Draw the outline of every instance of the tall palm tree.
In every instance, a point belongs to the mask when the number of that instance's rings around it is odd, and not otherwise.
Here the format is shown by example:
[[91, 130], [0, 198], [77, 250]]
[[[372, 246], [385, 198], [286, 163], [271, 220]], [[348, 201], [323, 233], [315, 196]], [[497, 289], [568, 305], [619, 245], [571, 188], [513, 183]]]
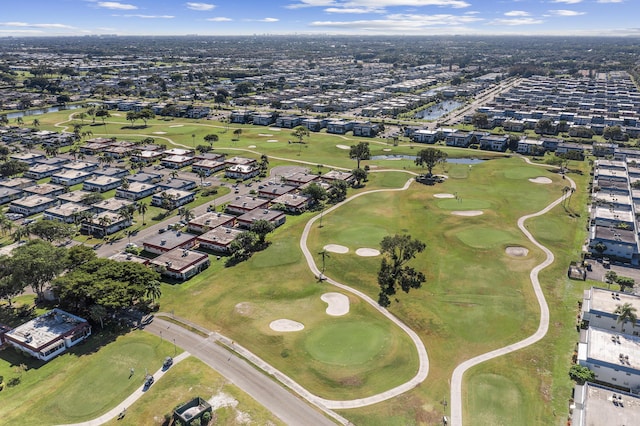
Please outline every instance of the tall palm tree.
[[186, 208], [184, 208], [182, 212], [181, 217], [186, 222], [188, 222], [194, 218], [195, 216], [194, 212], [190, 209]]
[[178, 171], [176, 170], [172, 170], [169, 174], [171, 178], [177, 178], [178, 176]]
[[571, 187], [567, 186], [564, 186], [562, 190], [563, 196], [562, 205], [564, 206], [566, 205], [567, 195], [571, 190]]
[[30, 236], [30, 231], [28, 227], [24, 226], [21, 226], [16, 228], [12, 236], [14, 240], [15, 241], [19, 241], [25, 238], [31, 237]]
[[144, 216], [148, 209], [148, 207], [147, 203], [143, 202], [140, 202], [138, 205], [137, 209], [138, 213], [142, 215], [142, 222], [144, 226], [146, 224], [144, 218]]
[[617, 305], [616, 309], [615, 309], [614, 313], [618, 315], [617, 323], [625, 323], [629, 320], [632, 324], [632, 327], [635, 327], [637, 319], [637, 309], [630, 304], [632, 303], [625, 303], [622, 305]]
[[22, 116], [20, 116], [16, 118], [15, 121], [18, 126], [20, 126], [24, 124], [24, 118], [23, 120]]
[[149, 280], [145, 285], [145, 293], [146, 297], [149, 297], [153, 302], [161, 296], [161, 286], [159, 281], [155, 280]]
[[40, 120], [38, 118], [34, 118], [32, 123], [33, 127], [37, 129], [38, 127], [39, 129], [40, 124]]
[[204, 182], [204, 178], [206, 177], [206, 172], [203, 170], [199, 169], [196, 173], [199, 178], [200, 178], [201, 182], [201, 186], [202, 186]]

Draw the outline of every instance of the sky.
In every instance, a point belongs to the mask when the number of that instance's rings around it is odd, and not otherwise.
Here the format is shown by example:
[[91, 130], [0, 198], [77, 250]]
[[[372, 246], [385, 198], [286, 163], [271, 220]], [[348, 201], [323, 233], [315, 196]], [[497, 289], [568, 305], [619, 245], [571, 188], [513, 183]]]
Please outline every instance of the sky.
[[640, 0], [214, 0], [210, 1], [146, 0], [103, 1], [97, 0], [29, 0], [25, 3], [15, 0], [3, 0], [0, 10], [0, 37], [118, 34], [123, 35], [236, 35], [321, 34], [370, 35], [538, 35], [617, 36], [640, 35]]

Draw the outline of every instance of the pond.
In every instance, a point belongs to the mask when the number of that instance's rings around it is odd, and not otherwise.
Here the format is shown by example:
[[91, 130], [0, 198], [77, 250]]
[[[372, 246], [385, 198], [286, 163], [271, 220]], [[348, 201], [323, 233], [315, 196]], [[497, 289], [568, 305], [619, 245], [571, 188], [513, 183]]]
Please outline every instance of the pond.
[[[371, 156], [370, 160], [408, 160], [415, 161], [416, 156], [408, 155], [378, 155], [376, 156]], [[449, 164], [466, 164], [470, 165], [479, 164], [487, 160], [475, 158], [451, 158], [446, 160]]]
[[21, 117], [29, 116], [40, 115], [52, 112], [56, 112], [60, 111], [77, 109], [83, 107], [83, 105], [60, 105], [46, 108], [38, 109], [30, 109], [30, 110], [7, 113], [6, 115], [9, 120]]
[[463, 105], [464, 103], [452, 100], [448, 100], [439, 103], [428, 108], [418, 112], [414, 117], [415, 118], [427, 120], [435, 120], [452, 111]]

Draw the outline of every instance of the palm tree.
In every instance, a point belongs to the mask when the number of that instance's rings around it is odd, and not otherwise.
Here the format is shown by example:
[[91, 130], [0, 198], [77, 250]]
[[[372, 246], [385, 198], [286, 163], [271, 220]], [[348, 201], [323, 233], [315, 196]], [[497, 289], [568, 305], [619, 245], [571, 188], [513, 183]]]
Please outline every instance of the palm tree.
[[142, 215], [142, 222], [144, 226], [146, 224], [144, 218], [144, 216], [148, 209], [148, 205], [144, 202], [140, 202], [137, 208], [138, 213]]
[[566, 205], [567, 195], [571, 190], [571, 187], [567, 186], [564, 186], [562, 190], [563, 196], [564, 197], [562, 201], [562, 205], [564, 206]]
[[20, 125], [24, 124], [24, 121], [22, 117], [23, 116], [20, 116], [16, 118], [15, 121], [18, 126], [22, 126]]
[[194, 212], [190, 209], [186, 208], [184, 208], [182, 212], [181, 217], [186, 222], [188, 222], [194, 218], [195, 216]]
[[145, 295], [151, 299], [153, 302], [161, 296], [161, 286], [159, 281], [157, 280], [151, 280], [146, 283], [145, 288]]
[[199, 178], [200, 178], [201, 182], [201, 186], [203, 185], [204, 179], [206, 176], [206, 172], [204, 170], [200, 169], [196, 172], [196, 173]]
[[77, 145], [73, 145], [69, 150], [68, 152], [73, 156], [74, 161], [77, 159], [77, 155], [79, 151], [79, 149]]
[[37, 129], [38, 127], [39, 129], [40, 123], [39, 119], [35, 118], [32, 123], [33, 127]]
[[618, 315], [617, 323], [625, 323], [629, 320], [632, 324], [632, 327], [635, 327], [637, 320], [637, 309], [630, 304], [632, 303], [625, 303], [622, 305], [617, 305], [616, 309], [615, 309], [614, 313]]
[[31, 237], [30, 236], [30, 232], [27, 226], [21, 226], [17, 227], [12, 236], [14, 241], [19, 241], [25, 238]]
[[176, 170], [172, 170], [169, 175], [170, 175], [171, 178], [177, 178], [178, 176], [178, 171]]
[[103, 229], [102, 228], [103, 233], [103, 237], [107, 235], [107, 228], [112, 222], [111, 218], [110, 218], [106, 216], [103, 216], [98, 219], [98, 223]]

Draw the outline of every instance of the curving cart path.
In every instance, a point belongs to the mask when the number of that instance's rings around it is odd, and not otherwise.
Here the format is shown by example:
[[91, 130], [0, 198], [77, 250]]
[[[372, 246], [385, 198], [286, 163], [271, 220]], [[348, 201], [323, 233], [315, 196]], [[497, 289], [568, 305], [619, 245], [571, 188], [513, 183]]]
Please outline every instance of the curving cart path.
[[370, 297], [360, 291], [343, 284], [323, 275], [317, 266], [310, 251], [307, 246], [308, 235], [314, 223], [323, 215], [337, 209], [356, 198], [372, 193], [402, 191], [407, 190], [413, 181], [411, 177], [402, 188], [372, 190], [359, 193], [335, 205], [308, 221], [303, 231], [300, 241], [300, 246], [310, 269], [316, 276], [321, 277], [327, 282], [339, 288], [356, 295], [369, 304], [375, 309], [394, 323], [409, 335], [415, 346], [419, 357], [419, 368], [415, 376], [407, 382], [394, 388], [373, 396], [358, 399], [341, 401], [323, 399], [315, 397], [315, 401], [331, 409], [346, 409], [367, 406], [381, 402], [397, 396], [414, 388], [426, 379], [429, 371], [429, 362], [426, 348], [417, 334], [385, 308], [381, 307]]
[[[462, 408], [462, 382], [464, 374], [469, 369], [486, 361], [520, 350], [541, 340], [547, 334], [549, 323], [549, 309], [538, 278], [539, 272], [554, 262], [554, 256], [552, 252], [537, 241], [525, 226], [526, 220], [545, 214], [562, 202], [570, 194], [563, 194], [563, 196], [553, 202], [539, 212], [523, 216], [518, 219], [517, 225], [529, 240], [546, 254], [546, 259], [530, 271], [530, 278], [540, 309], [540, 318], [538, 328], [534, 334], [520, 341], [475, 357], [460, 364], [454, 370], [451, 381], [450, 407], [451, 411], [451, 426], [462, 426], [463, 422]], [[572, 189], [576, 188], [575, 182], [567, 176], [566, 178], [570, 183]]]

